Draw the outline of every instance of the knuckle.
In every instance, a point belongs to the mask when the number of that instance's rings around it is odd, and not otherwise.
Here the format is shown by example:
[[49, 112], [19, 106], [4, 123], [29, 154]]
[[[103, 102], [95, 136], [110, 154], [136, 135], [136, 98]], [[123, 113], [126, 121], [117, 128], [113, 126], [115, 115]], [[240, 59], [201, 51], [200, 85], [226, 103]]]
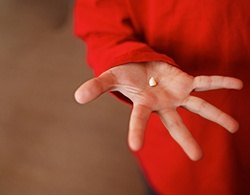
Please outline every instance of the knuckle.
[[197, 106], [197, 110], [199, 111], [203, 110], [207, 108], [207, 103], [204, 101], [200, 101]]

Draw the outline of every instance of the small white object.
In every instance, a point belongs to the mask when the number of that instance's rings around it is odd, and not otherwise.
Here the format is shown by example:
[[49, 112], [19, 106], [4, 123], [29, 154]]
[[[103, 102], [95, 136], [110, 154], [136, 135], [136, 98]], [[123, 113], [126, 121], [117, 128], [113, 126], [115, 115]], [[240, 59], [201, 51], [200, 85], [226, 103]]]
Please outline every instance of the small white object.
[[149, 80], [149, 85], [150, 87], [154, 87], [158, 84], [157, 83], [154, 77], [151, 77]]

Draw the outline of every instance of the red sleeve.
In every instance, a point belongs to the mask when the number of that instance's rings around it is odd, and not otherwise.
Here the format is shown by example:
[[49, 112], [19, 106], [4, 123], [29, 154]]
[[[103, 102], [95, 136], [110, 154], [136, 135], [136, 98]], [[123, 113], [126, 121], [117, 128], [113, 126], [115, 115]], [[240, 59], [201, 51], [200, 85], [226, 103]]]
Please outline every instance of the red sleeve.
[[111, 67], [132, 62], [162, 61], [166, 62], [169, 64], [175, 64], [173, 60], [167, 56], [156, 52], [145, 43], [138, 40], [138, 36], [135, 32], [128, 13], [128, 7], [125, 0], [77, 0], [75, 8], [75, 31], [77, 35], [84, 40], [87, 46], [87, 54], [88, 62], [93, 69], [96, 75], [100, 74]]

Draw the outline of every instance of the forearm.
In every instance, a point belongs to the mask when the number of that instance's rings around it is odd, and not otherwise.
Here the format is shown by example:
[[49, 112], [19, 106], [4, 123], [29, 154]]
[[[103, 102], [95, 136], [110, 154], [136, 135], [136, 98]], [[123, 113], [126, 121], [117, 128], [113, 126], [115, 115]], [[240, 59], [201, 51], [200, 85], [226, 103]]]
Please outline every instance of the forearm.
[[140, 41], [138, 38], [138, 33], [134, 29], [128, 13], [125, 1], [113, 0], [106, 1], [104, 0], [99, 1], [91, 0], [79, 0], [76, 2], [75, 13], [75, 31], [78, 36], [85, 41], [88, 50], [87, 54], [88, 62], [93, 69], [96, 75], [99, 75], [106, 70], [115, 66], [132, 62], [140, 62], [163, 61], [169, 64], [176, 64], [173, 60], [164, 54], [161, 54], [155, 51], [145, 42]]

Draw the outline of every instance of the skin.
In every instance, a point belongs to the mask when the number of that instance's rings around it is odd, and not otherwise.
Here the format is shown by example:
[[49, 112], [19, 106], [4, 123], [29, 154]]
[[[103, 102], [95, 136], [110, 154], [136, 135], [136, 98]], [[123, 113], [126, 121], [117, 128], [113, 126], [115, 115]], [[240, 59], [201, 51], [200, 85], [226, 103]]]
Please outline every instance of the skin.
[[[133, 107], [130, 118], [128, 141], [130, 148], [135, 151], [139, 150], [143, 146], [144, 132], [151, 113], [156, 112], [159, 116], [172, 137], [181, 147], [191, 160], [199, 160], [202, 156], [202, 150], [185, 125], [176, 110], [177, 107], [182, 107], [220, 125], [232, 133], [236, 132], [239, 126], [236, 120], [227, 114], [200, 98], [189, 95], [193, 91], [203, 91], [219, 89], [241, 89], [243, 85], [242, 81], [236, 78], [220, 76], [200, 76], [194, 77], [169, 64], [162, 62], [150, 62], [146, 63], [132, 63], [115, 67], [108, 70], [96, 78], [89, 80], [81, 85], [75, 93], [75, 98], [78, 103], [83, 104], [90, 102], [100, 96], [100, 95], [109, 91], [119, 91], [133, 102]], [[149, 86], [148, 81], [153, 76], [157, 82], [157, 86], [153, 87]]]

